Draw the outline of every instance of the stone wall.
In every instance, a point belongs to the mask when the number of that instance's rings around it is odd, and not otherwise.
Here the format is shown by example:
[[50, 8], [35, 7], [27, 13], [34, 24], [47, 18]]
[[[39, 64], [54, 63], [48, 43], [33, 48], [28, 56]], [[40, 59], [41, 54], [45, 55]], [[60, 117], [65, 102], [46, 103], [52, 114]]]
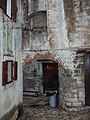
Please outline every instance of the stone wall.
[[[32, 25], [31, 25], [32, 23], [30, 22], [34, 22], [32, 20], [32, 13], [34, 17], [37, 12], [37, 15], [39, 11], [43, 11], [46, 12], [46, 3], [44, 0], [43, 2], [39, 1], [37, 3], [38, 8], [36, 8], [38, 9], [34, 8], [35, 7], [34, 5], [36, 5], [32, 3], [35, 2], [31, 0], [27, 1], [29, 0], [24, 0], [23, 3], [23, 21], [24, 27], [22, 33], [23, 38], [22, 41], [23, 41], [22, 44], [22, 48], [25, 50], [29, 49], [27, 50], [41, 49], [45, 48], [45, 50], [48, 46], [48, 43], [46, 43], [47, 37], [47, 24], [46, 26], [44, 25], [48, 22], [46, 21], [44, 22], [46, 23], [40, 26], [40, 20], [41, 22], [45, 20], [39, 19], [38, 22], [37, 21], [34, 23], [38, 23], [36, 24], [38, 25], [34, 27], [36, 28], [32, 30]], [[35, 10], [33, 11], [30, 9], [32, 4], [33, 4], [33, 7], [32, 9], [36, 9], [36, 11]], [[34, 21], [38, 19], [37, 18], [35, 19], [34, 20]], [[46, 13], [46, 17], [47, 19], [47, 15]], [[43, 17], [38, 17], [41, 18]], [[34, 44], [37, 43], [39, 44]]]
[[[85, 77], [84, 60], [84, 50], [85, 50], [89, 51], [90, 45], [89, 39], [88, 38], [90, 31], [89, 29], [90, 25], [89, 20], [90, 22], [90, 14], [89, 16], [88, 11], [90, 11], [90, 8], [88, 7], [90, 3], [90, 1], [88, 0], [84, 1], [86, 0], [76, 1], [78, 0], [72, 0], [66, 1], [66, 0], [62, 2], [64, 2], [64, 6], [65, 18], [67, 29], [67, 35], [69, 42], [70, 47], [74, 54], [73, 59], [74, 57], [73, 61], [72, 78], [73, 78], [71, 84], [70, 82], [71, 90], [69, 90], [74, 92], [75, 93], [70, 93], [70, 96], [74, 96], [67, 100], [67, 106], [76, 108], [80, 106], [85, 106]], [[82, 51], [80, 55], [80, 52], [78, 54], [78, 51]], [[69, 104], [68, 102], [69, 100]]]
[[90, 5], [90, 1], [88, 0], [79, 0], [81, 1], [75, 0], [64, 0], [65, 16], [66, 21], [67, 23], [67, 27], [68, 37], [70, 41], [70, 47], [79, 47], [77, 48], [84, 47], [90, 47], [90, 28], [89, 30], [90, 26], [90, 13], [89, 15], [90, 10], [89, 5]]
[[[85, 82], [84, 69], [84, 53], [78, 53], [77, 51], [85, 50], [89, 50], [90, 48], [89, 32], [90, 34], [89, 26], [90, 16], [88, 10], [89, 12], [89, 0], [80, 0], [82, 1], [74, 0], [47, 0], [46, 8], [47, 14], [47, 30], [43, 32], [39, 31], [35, 31], [32, 35], [30, 31], [28, 37], [27, 35], [26, 41], [30, 41], [29, 42], [23, 51], [23, 57], [22, 55], [23, 63], [23, 68], [29, 62], [33, 59], [48, 59], [56, 61], [58, 63], [59, 87], [59, 104], [64, 108], [67, 110], [78, 110], [82, 108], [84, 106], [85, 108], [85, 85], [84, 80]], [[40, 3], [39, 2], [40, 6], [44, 6]], [[31, 12], [30, 10], [29, 13]]]
[[[23, 51], [23, 68], [30, 65], [27, 63], [32, 63], [29, 61], [36, 60], [41, 59], [45, 60], [43, 59], [48, 59], [54, 61], [58, 63], [58, 67], [59, 83], [59, 105], [63, 107], [64, 109], [69, 110], [74, 110], [72, 111], [81, 110], [84, 106], [85, 108], [85, 86], [84, 79], [85, 81], [84, 70], [84, 53], [77, 54], [73, 53], [75, 54], [73, 61], [73, 69], [70, 69], [64, 66], [63, 62], [60, 58], [60, 56], [58, 56], [55, 54], [44, 52], [33, 53], [31, 52], [25, 54]], [[26, 69], [25, 73], [27, 71]], [[25, 74], [24, 74], [24, 75], [28, 76]], [[31, 57], [32, 55], [32, 58]]]
[[34, 0], [28, 0], [28, 15], [30, 15], [32, 13], [39, 11], [43, 11], [47, 10], [47, 1], [43, 0], [36, 0], [38, 1]]
[[59, 71], [60, 77], [60, 90], [61, 98], [60, 100], [61, 104], [63, 107], [64, 108], [68, 110], [80, 110], [82, 105], [83, 108], [85, 105], [85, 78], [84, 74], [85, 76], [84, 67], [84, 55], [83, 53], [81, 54], [76, 54], [75, 58], [73, 62], [73, 67], [75, 68], [71, 71], [70, 69], [66, 69], [61, 67], [59, 69], [60, 73]]
[[42, 93], [42, 89], [41, 91], [42, 87], [41, 89], [42, 85], [41, 86], [42, 82], [42, 78], [41, 80], [42, 74], [42, 69], [41, 71], [42, 67], [41, 68], [42, 64], [41, 64], [35, 60], [33, 59], [32, 58], [31, 63], [30, 61], [27, 65], [26, 64], [24, 69], [23, 72], [23, 81], [24, 79], [23, 83], [23, 87], [24, 95], [26, 94], [27, 95], [35, 95], [36, 96], [38, 92], [38, 95]]

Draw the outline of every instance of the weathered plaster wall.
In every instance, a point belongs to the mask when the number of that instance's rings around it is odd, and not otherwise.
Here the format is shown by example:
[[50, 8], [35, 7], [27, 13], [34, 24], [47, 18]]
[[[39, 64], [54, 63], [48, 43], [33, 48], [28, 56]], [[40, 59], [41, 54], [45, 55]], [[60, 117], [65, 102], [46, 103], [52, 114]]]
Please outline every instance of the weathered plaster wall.
[[64, 18], [64, 12], [63, 1], [61, 0], [57, 1], [51, 0], [53, 1], [49, 0], [48, 1], [48, 6], [47, 15], [48, 15], [47, 19], [48, 27], [48, 33], [49, 31], [48, 37], [50, 45], [50, 48], [57, 49], [58, 52], [58, 49], [66, 49], [64, 48], [68, 47], [68, 42], [66, 34], [67, 32], [65, 28], [66, 26]]
[[[50, 59], [56, 61], [62, 69], [67, 69], [71, 72], [73, 67], [72, 62], [73, 64], [73, 58], [74, 54], [69, 50], [69, 46], [67, 37], [67, 33], [65, 20], [64, 11], [63, 1], [61, 0], [57, 1], [53, 0], [48, 0], [47, 3], [47, 36], [46, 38], [46, 33], [41, 40], [41, 37], [41, 36], [43, 32], [39, 32], [38, 30], [38, 34], [36, 31], [37, 34], [33, 34], [34, 36], [33, 38], [30, 34], [28, 37], [30, 38], [28, 38], [30, 42], [30, 47], [31, 45], [33, 49], [31, 49], [28, 47], [25, 48], [28, 50], [23, 49], [23, 64], [27, 64], [32, 59], [41, 58], [46, 59]], [[64, 95], [65, 96], [63, 91], [61, 91], [61, 89], [63, 89], [62, 85], [61, 87], [60, 92], [60, 98], [62, 97], [63, 100], [61, 101], [60, 99], [60, 104], [65, 104], [66, 97], [65, 99]], [[63, 76], [60, 80], [60, 75], [59, 76], [59, 81], [64, 79]], [[45, 38], [45, 45], [41, 43], [44, 43], [43, 38]], [[59, 75], [61, 72], [61, 71], [59, 68]], [[32, 42], [31, 40], [32, 37]], [[41, 41], [39, 42], [40, 39]]]
[[66, 17], [67, 27], [68, 37], [70, 42], [68, 43], [70, 43], [70, 47], [90, 47], [90, 13], [89, 15], [90, 10], [89, 5], [90, 7], [90, 1], [88, 0], [79, 0], [81, 1], [75, 0], [64, 0], [65, 16], [66, 16], [65, 19]]
[[[39, 28], [36, 29], [38, 30], [34, 29], [32, 32], [31, 29], [31, 21], [30, 23], [31, 19], [31, 15], [30, 17], [31, 14], [35, 14], [35, 12], [42, 11], [46, 11], [46, 2], [44, 1], [37, 1], [37, 6], [38, 6], [37, 9], [34, 7], [36, 7], [36, 5], [30, 2], [32, 2], [31, 0], [27, 1], [29, 0], [24, 0], [23, 3], [23, 17], [24, 15], [23, 20], [24, 26], [22, 34], [23, 38], [22, 47], [24, 50], [29, 50], [33, 49], [31, 50], [38, 49], [46, 49], [50, 46], [47, 44], [49, 44], [47, 40], [48, 39], [47, 37], [47, 33], [48, 35], [46, 28], [48, 26], [44, 26], [46, 27], [41, 29]], [[35, 9], [37, 10], [36, 11], [32, 11], [31, 9], [31, 4], [33, 7], [33, 9]], [[34, 44], [37, 43], [39, 44]]]
[[72, 50], [74, 54], [73, 55], [73, 62], [72, 77], [73, 79], [71, 80], [69, 79], [71, 83], [69, 85], [68, 83], [71, 93], [70, 91], [68, 95], [67, 93], [67, 102], [66, 100], [67, 105], [65, 106], [73, 108], [71, 107], [73, 106], [76, 110], [77, 106], [79, 110], [79, 106], [85, 106], [85, 78], [84, 61], [84, 53], [78, 54], [74, 51], [87, 50], [89, 50], [90, 48], [90, 42], [89, 37], [88, 37], [90, 33], [90, 28], [89, 30], [90, 25], [89, 23], [90, 19], [90, 15], [89, 15], [88, 11], [90, 11], [89, 4], [90, 6], [90, 1], [88, 0], [83, 0], [79, 1], [75, 0], [64, 0], [64, 6], [65, 18], [67, 31], [67, 35], [69, 42], [69, 46], [71, 50]]
[[[21, 48], [22, 34], [21, 34], [22, 32], [20, 26], [21, 21], [18, 20], [21, 20], [21, 1], [19, 1], [17, 2], [18, 12], [17, 14], [19, 15], [17, 19], [17, 22], [15, 23], [13, 22], [12, 24], [12, 21], [3, 13], [1, 9], [0, 10], [0, 69], [1, 67], [0, 72], [0, 109], [1, 107], [0, 112], [0, 120], [13, 120], [17, 119], [17, 118], [19, 114], [22, 109], [22, 102], [23, 92], [22, 94], [23, 90], [21, 89], [23, 89], [22, 72], [21, 54]], [[13, 60], [18, 62], [18, 78], [17, 80], [12, 82], [12, 83], [5, 85], [7, 86], [2, 86], [2, 62], [6, 60]], [[4, 31], [3, 25], [4, 27], [4, 20], [7, 24], [11, 25], [11, 24], [13, 25], [9, 27], [12, 27], [12, 44], [13, 50], [12, 48], [12, 53], [6, 54], [4, 54], [4, 50], [5, 44], [7, 47], [7, 43], [6, 45], [4, 41], [5, 40], [7, 36], [4, 36], [4, 32], [6, 32], [8, 31]]]
[[36, 0], [38, 1], [32, 0], [28, 0], [28, 15], [29, 15], [34, 12], [40, 11], [44, 11], [47, 10], [47, 1], [43, 0]]

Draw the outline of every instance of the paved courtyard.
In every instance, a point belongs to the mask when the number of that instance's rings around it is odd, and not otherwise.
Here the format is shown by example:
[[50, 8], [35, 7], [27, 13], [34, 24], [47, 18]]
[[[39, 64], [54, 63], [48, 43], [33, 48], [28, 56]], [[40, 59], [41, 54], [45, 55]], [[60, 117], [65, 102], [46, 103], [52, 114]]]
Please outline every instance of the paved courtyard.
[[90, 109], [86, 110], [86, 109], [79, 112], [68, 112], [60, 108], [61, 107], [53, 108], [49, 107], [48, 102], [48, 100], [46, 96], [37, 97], [25, 96], [24, 97], [23, 106], [24, 112], [20, 119], [18, 120], [90, 120]]

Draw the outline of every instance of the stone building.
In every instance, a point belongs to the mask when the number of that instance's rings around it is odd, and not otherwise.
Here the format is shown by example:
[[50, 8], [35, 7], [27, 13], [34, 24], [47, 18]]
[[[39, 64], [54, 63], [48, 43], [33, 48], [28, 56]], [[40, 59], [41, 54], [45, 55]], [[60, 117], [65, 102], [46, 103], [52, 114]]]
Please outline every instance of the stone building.
[[18, 0], [16, 3], [16, 0], [0, 0], [0, 69], [1, 67], [0, 72], [0, 120], [16, 120], [19, 115], [21, 114], [22, 108], [23, 86], [22, 75], [22, 69], [21, 54], [21, 50], [22, 32], [21, 26], [22, 20], [22, 13], [21, 0]]
[[[45, 94], [49, 90], [58, 90], [59, 94], [59, 105], [67, 110], [80, 110], [90, 105], [90, 94], [89, 90], [90, 82], [89, 83], [90, 75], [90, 6], [90, 0], [16, 0], [18, 1], [12, 0], [1, 0], [0, 5], [0, 68], [1, 66], [0, 73], [0, 109], [0, 120], [15, 120], [21, 112], [22, 108], [22, 102], [23, 90], [24, 94], [37, 95]], [[23, 77], [22, 74], [22, 68], [23, 70]]]
[[[59, 91], [59, 105], [61, 105], [64, 109], [69, 110], [79, 110], [83, 108], [85, 108], [90, 105], [90, 94], [89, 90], [90, 82], [89, 83], [90, 75], [90, 21], [90, 1], [88, 0], [23, 0], [23, 21], [22, 38], [23, 36], [22, 43], [22, 58], [23, 66], [24, 90], [24, 94], [36, 94], [38, 91], [38, 94], [44, 94], [47, 90], [56, 89]], [[50, 86], [49, 82], [50, 83], [51, 81], [52, 85]], [[53, 85], [54, 82], [54, 87]]]

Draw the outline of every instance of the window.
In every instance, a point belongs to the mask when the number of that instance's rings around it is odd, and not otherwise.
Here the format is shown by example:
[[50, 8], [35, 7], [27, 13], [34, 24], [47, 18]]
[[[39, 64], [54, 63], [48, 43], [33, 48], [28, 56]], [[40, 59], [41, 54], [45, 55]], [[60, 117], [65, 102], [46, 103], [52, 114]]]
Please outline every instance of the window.
[[0, 0], [0, 7], [6, 15], [10, 17], [12, 20], [16, 21], [16, 17], [17, 7], [16, 1], [17, 2], [16, 0]]
[[6, 9], [6, 13], [10, 18], [11, 16], [11, 0], [7, 0], [7, 2], [6, 7], [7, 5]]
[[10, 61], [4, 61], [2, 64], [2, 86], [6, 86], [5, 85], [10, 83], [14, 80], [17, 80], [17, 62], [15, 61], [16, 62]]

